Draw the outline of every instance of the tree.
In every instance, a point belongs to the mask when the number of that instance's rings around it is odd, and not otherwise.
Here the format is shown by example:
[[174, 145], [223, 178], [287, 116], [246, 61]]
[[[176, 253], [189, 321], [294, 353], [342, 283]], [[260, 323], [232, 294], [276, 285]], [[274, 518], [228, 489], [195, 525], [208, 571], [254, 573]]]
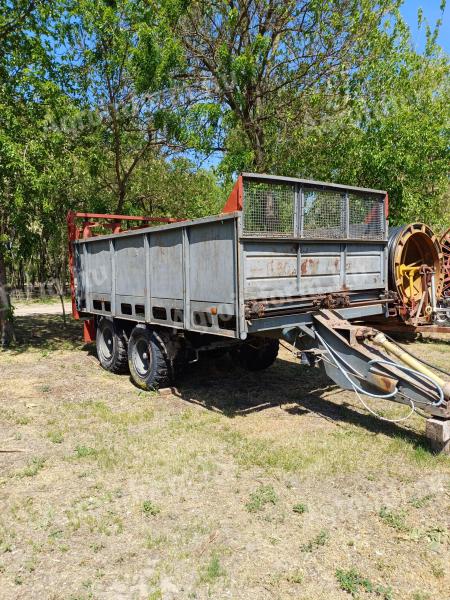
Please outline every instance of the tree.
[[412, 47], [408, 28], [400, 23], [397, 43], [382, 55], [379, 60], [360, 69], [350, 88], [337, 118], [331, 118], [320, 124], [296, 128], [284, 145], [278, 147], [278, 166], [289, 173], [320, 179], [330, 179], [339, 182], [389, 190], [390, 200], [390, 223], [396, 224], [414, 221], [423, 221], [436, 226], [438, 230], [450, 226], [450, 206], [449, 195], [450, 133], [448, 108], [450, 104], [450, 61], [436, 43], [436, 30], [428, 29], [428, 41], [424, 54], [417, 54]]
[[[330, 2], [319, 0], [212, 0], [195, 0], [186, 4], [163, 0], [154, 3], [153, 29], [141, 38], [140, 50], [144, 72], [140, 74], [140, 85], [145, 84], [146, 72], [152, 81], [157, 70], [152, 68], [154, 56], [164, 56], [172, 68], [171, 84], [176, 92], [195, 100], [196, 111], [212, 121], [222, 133], [218, 147], [225, 151], [224, 170], [230, 172], [250, 168], [258, 171], [271, 170], [276, 162], [278, 140], [289, 136], [292, 129], [313, 116], [322, 118], [338, 109], [349, 78], [364, 63], [375, 60], [385, 47], [390, 47], [395, 41], [395, 23], [400, 0], [341, 0]], [[204, 128], [204, 118], [199, 125]]]
[[16, 203], [17, 197], [15, 193], [17, 181], [23, 171], [23, 154], [19, 150], [15, 134], [23, 106], [22, 90], [30, 85], [28, 70], [29, 65], [40, 61], [45, 53], [39, 40], [31, 33], [42, 29], [46, 13], [44, 2], [21, 0], [12, 3], [6, 0], [0, 1], [0, 89], [1, 93], [0, 128], [0, 332], [1, 346], [7, 346], [13, 337], [12, 312], [7, 284], [6, 257], [11, 245], [11, 224], [16, 218]]
[[[138, 166], [153, 156], [166, 155], [174, 150], [165, 125], [164, 114], [171, 112], [171, 100], [153, 85], [152, 93], [139, 94], [134, 84], [134, 57], [138, 19], [149, 10], [144, 1], [122, 0], [115, 2], [83, 0], [71, 2], [67, 18], [60, 28], [62, 43], [69, 49], [63, 59], [69, 66], [70, 82], [68, 93], [74, 95], [80, 94], [86, 106], [96, 117], [97, 134], [103, 137], [102, 157], [98, 162], [97, 176], [102, 186], [114, 194], [116, 201], [113, 210], [117, 213], [123, 212], [134, 173]], [[74, 80], [77, 84], [73, 90], [69, 89]]]
[[185, 158], [177, 158], [169, 162], [163, 159], [154, 159], [142, 164], [137, 170], [130, 193], [134, 210], [144, 215], [167, 216], [179, 218], [196, 218], [218, 213], [224, 204], [226, 197], [222, 189], [218, 186], [216, 178], [211, 171], [197, 168], [192, 162]]

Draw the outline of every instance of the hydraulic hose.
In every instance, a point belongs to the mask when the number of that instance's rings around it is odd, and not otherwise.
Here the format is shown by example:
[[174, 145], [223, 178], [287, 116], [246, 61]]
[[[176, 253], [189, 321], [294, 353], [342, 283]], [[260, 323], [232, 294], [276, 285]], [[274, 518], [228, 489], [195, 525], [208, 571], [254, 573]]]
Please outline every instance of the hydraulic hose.
[[[414, 412], [416, 408], [411, 398], [408, 398], [411, 408], [410, 412], [404, 417], [397, 419], [389, 419], [378, 414], [369, 407], [364, 401], [360, 395], [360, 393], [373, 398], [380, 399], [389, 399], [395, 397], [399, 392], [397, 385], [392, 393], [384, 394], [376, 394], [367, 391], [362, 388], [352, 380], [348, 372], [344, 369], [340, 363], [341, 361], [348, 365], [342, 358], [323, 338], [316, 330], [315, 333], [318, 339], [327, 350], [335, 365], [350, 384], [363, 405], [370, 413], [384, 421], [395, 423], [407, 420]], [[425, 379], [434, 386], [438, 393], [439, 397], [438, 401], [430, 404], [434, 406], [439, 406], [445, 401], [444, 392], [441, 386], [430, 377], [409, 367], [388, 360], [378, 359], [373, 359], [367, 364], [383, 364], [394, 367], [403, 371]]]
[[450, 373], [441, 368], [431, 364], [423, 359], [420, 358], [415, 356], [408, 350], [399, 344], [391, 337], [385, 333], [385, 337], [392, 343], [396, 345], [399, 348], [411, 356], [428, 367], [441, 373], [449, 377], [450, 377]]

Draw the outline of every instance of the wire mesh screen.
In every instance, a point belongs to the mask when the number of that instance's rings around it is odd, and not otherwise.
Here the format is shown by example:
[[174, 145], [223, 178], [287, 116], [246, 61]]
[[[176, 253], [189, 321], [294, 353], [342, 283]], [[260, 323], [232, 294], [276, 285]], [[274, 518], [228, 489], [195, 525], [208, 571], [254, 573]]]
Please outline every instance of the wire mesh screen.
[[250, 181], [244, 181], [244, 231], [246, 235], [285, 237], [290, 237], [294, 236], [295, 206], [295, 187], [292, 185], [254, 182]]
[[322, 238], [341, 239], [346, 237], [345, 198], [345, 193], [325, 190], [318, 190], [312, 189], [304, 191], [303, 210], [303, 237], [308, 238]]
[[[245, 235], [259, 237], [302, 237], [308, 239], [364, 239], [383, 240], [385, 235], [384, 199], [380, 196], [366, 193], [306, 186], [302, 189], [292, 184], [244, 180], [244, 196], [243, 225]], [[302, 214], [297, 215], [301, 210]]]
[[384, 211], [384, 202], [379, 198], [352, 193], [349, 193], [349, 238], [362, 239], [360, 238], [379, 240], [384, 238], [384, 224], [385, 220]]

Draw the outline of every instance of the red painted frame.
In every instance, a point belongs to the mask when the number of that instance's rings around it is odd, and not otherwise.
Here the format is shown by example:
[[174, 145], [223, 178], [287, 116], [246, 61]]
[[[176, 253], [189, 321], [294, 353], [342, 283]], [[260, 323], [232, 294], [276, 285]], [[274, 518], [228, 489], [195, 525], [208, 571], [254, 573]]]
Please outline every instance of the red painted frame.
[[241, 211], [243, 208], [243, 180], [242, 176], [239, 176], [229, 196], [225, 205], [222, 210], [223, 213], [227, 213], [237, 211]]

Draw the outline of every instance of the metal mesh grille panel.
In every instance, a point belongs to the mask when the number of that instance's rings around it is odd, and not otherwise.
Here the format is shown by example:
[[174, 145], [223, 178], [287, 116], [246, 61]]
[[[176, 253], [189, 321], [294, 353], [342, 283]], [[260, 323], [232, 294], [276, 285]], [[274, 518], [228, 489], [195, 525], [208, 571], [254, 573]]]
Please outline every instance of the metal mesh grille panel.
[[384, 212], [384, 202], [377, 198], [351, 193], [349, 195], [349, 237], [359, 239], [363, 238], [368, 239], [380, 240], [384, 238], [384, 223], [385, 219]]
[[[384, 201], [382, 197], [362, 192], [348, 192], [309, 186], [303, 187], [302, 202], [300, 202], [301, 189], [292, 184], [244, 180], [244, 196], [243, 227], [245, 235], [257, 237], [300, 237], [308, 239], [357, 239], [384, 240], [386, 233], [385, 228]], [[303, 214], [297, 214], [301, 209]]]
[[341, 239], [346, 237], [345, 232], [345, 194], [337, 192], [324, 190], [304, 190], [303, 215], [303, 237], [308, 238], [322, 238]]
[[294, 186], [290, 185], [250, 182], [244, 181], [244, 231], [246, 235], [285, 237], [290, 237], [294, 235], [295, 191]]

